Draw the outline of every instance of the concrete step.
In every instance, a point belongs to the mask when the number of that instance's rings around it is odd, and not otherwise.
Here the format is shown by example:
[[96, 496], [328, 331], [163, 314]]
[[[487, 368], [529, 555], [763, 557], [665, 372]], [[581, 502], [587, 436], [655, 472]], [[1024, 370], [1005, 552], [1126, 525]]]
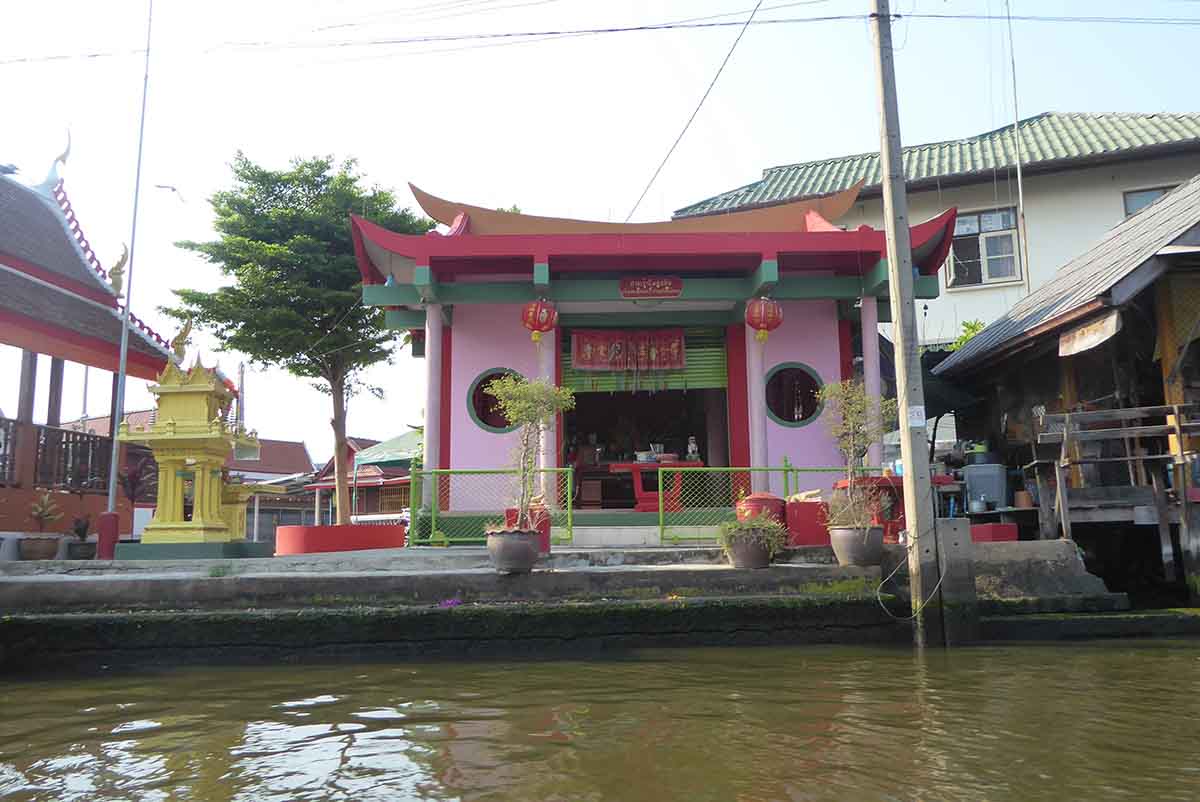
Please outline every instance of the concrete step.
[[879, 568], [843, 568], [829, 565], [783, 564], [759, 570], [741, 570], [718, 564], [613, 566], [537, 570], [527, 575], [498, 575], [490, 568], [408, 572], [299, 572], [255, 574], [245, 571], [248, 560], [237, 562], [234, 575], [210, 576], [162, 573], [8, 576], [0, 578], [0, 610], [51, 611], [111, 609], [207, 609], [373, 605], [449, 605], [478, 602], [559, 602], [775, 595], [819, 599], [834, 597], [872, 598], [881, 578]]
[[[0, 576], [28, 576], [47, 575], [86, 576], [102, 574], [179, 574], [204, 576], [226, 567], [237, 573], [285, 573], [435, 571], [484, 569], [491, 567], [486, 550], [481, 546], [468, 547], [420, 547], [234, 560], [222, 559], [80, 561], [57, 560], [0, 562]], [[555, 569], [613, 566], [721, 564], [726, 560], [717, 547], [581, 548], [573, 547], [553, 547], [551, 554], [542, 560], [541, 567]], [[777, 562], [828, 564], [836, 562], [828, 546], [784, 551]]]

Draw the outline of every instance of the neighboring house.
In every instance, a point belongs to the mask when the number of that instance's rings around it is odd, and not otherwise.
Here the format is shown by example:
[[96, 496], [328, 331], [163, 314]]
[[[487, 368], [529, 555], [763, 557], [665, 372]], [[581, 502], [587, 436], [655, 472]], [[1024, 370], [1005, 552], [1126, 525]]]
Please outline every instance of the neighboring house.
[[[350, 480], [353, 503], [352, 514], [398, 513], [409, 507], [409, 469], [364, 465], [355, 470], [355, 455], [382, 442], [364, 438], [348, 437], [346, 441], [347, 449], [346, 463]], [[323, 521], [329, 524], [335, 517], [333, 513], [336, 481], [334, 460], [332, 456], [317, 472], [312, 483], [304, 489], [315, 492], [314, 507], [320, 509]]]
[[[1086, 249], [1119, 221], [1200, 172], [1200, 114], [1047, 113], [1020, 121], [1028, 262], [1026, 267], [1017, 236], [1016, 148], [1012, 126], [957, 140], [904, 148], [910, 218], [914, 223], [935, 216], [951, 205], [958, 208], [954, 245], [940, 280], [940, 297], [918, 302], [918, 326], [923, 344], [953, 342], [965, 320], [994, 321], [1018, 301], [1053, 278], [1058, 267]], [[879, 157], [877, 152], [767, 168], [760, 180], [676, 211], [675, 218], [725, 213], [827, 194], [864, 182], [857, 204], [837, 224], [852, 229], [860, 225], [883, 226]]]
[[[1085, 543], [1126, 583], [1131, 559], [1149, 557], [1154, 571], [1140, 570], [1142, 579], [1160, 570], [1168, 580], [1176, 576], [1170, 526], [1178, 520], [1177, 542], [1194, 601], [1200, 597], [1200, 520], [1199, 463], [1195, 459], [1196, 417], [1187, 408], [1178, 422], [1161, 407], [1130, 414], [1129, 408], [1200, 404], [1200, 179], [1198, 175], [1118, 225], [1059, 269], [1053, 277], [932, 369], [934, 376], [954, 382], [974, 398], [960, 408], [959, 430], [972, 439], [983, 439], [1014, 468], [1031, 466], [1042, 474], [1039, 484], [1042, 537], [1057, 537], [1050, 484], [1055, 471], [1066, 484], [1066, 506], [1076, 530], [1063, 526], [1064, 537], [1093, 526]], [[1051, 441], [1032, 464], [1037, 433], [1056, 431], [1044, 426], [1038, 408], [1050, 413], [1094, 413], [1073, 428], [1075, 441], [1067, 450]], [[1116, 427], [1115, 416], [1123, 414], [1129, 420], [1128, 438], [1105, 437], [1101, 430]], [[1064, 452], [1072, 462], [1068, 469], [1059, 462]], [[1058, 421], [1058, 442], [1068, 423]], [[1129, 535], [1124, 548], [1118, 534]], [[1139, 453], [1145, 459], [1126, 461]]]

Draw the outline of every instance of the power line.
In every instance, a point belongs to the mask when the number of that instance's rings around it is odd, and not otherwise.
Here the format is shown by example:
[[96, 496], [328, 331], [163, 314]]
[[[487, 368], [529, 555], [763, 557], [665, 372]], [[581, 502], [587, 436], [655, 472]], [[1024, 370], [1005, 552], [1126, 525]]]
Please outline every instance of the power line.
[[[446, 42], [500, 40], [533, 40], [555, 37], [677, 30], [713, 29], [738, 26], [744, 23], [734, 21], [667, 23], [511, 32], [428, 35], [368, 39], [300, 42], [296, 41], [255, 41], [222, 43], [203, 52], [207, 54], [226, 48], [249, 51], [352, 48]], [[1200, 18], [1178, 17], [1134, 17], [1013, 15], [1012, 21], [1034, 23], [1108, 24], [1191, 27], [1200, 26]], [[78, 59], [92, 59], [145, 54], [143, 49], [123, 49], [69, 54], [57, 54], [18, 57], [0, 60], [0, 66]], [[869, 14], [842, 14], [807, 17], [797, 17], [754, 20], [751, 24], [756, 26], [870, 20]], [[941, 21], [970, 21], [983, 22], [1008, 21], [1005, 15], [916, 13], [905, 15], [892, 15], [893, 19]]]
[[742, 38], [762, 4], [762, 0], [759, 0], [740, 30], [695, 108], [640, 195], [624, 221], [629, 222], [671, 156], [688, 130], [701, 109], [736, 49]]

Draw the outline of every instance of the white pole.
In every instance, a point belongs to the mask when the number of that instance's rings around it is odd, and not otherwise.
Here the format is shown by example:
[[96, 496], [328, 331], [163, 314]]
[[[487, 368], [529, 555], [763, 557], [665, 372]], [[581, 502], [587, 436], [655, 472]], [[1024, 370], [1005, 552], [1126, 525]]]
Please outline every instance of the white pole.
[[122, 318], [119, 360], [114, 408], [117, 414], [110, 436], [112, 443], [106, 508], [109, 513], [116, 512], [116, 503], [120, 449], [117, 440], [116, 424], [123, 416], [129, 336], [129, 324], [134, 266], [143, 153], [151, 46], [153, 0], [149, 0], [147, 18], [143, 88], [138, 141], [129, 256], [126, 269], [125, 290], [125, 303], [122, 312]]
[[914, 642], [919, 648], [926, 645], [926, 616], [940, 616], [940, 605], [933, 603], [925, 612], [926, 594], [936, 589], [926, 584], [927, 575], [922, 572], [931, 566], [936, 577], [939, 563], [934, 527], [929, 461], [926, 444], [925, 408], [913, 295], [913, 266], [895, 80], [889, 0], [873, 0], [872, 26], [876, 35], [876, 60], [881, 117], [881, 164], [890, 297], [895, 340], [895, 361], [902, 454], [905, 516], [909, 535], [908, 556], [912, 605], [916, 615], [914, 621]]
[[254, 519], [252, 529], [252, 538], [253, 542], [259, 542], [259, 525], [260, 503], [260, 496], [256, 495], [253, 497], [254, 501], [253, 511], [254, 509]]
[[1023, 144], [1019, 126], [1019, 112], [1017, 92], [1017, 83], [1010, 2], [1005, 0], [1005, 5], [1009, 40], [1014, 116], [1013, 130], [1016, 149], [1016, 176], [1018, 195], [1017, 218], [1019, 252], [1017, 256], [1025, 285], [1026, 294], [1031, 293], [1031, 280], [1029, 268], [1027, 231], [1024, 211], [1022, 166], [1023, 158]]
[[[863, 362], [864, 387], [868, 402], [868, 421], [877, 431], [881, 413], [881, 377], [879, 344], [877, 299], [870, 296], [863, 296], [860, 309]], [[882, 461], [882, 447], [880, 439], [870, 443], [867, 459], [870, 467], [880, 466]]]
[[[542, 470], [540, 487], [546, 506], [553, 507], [557, 499], [556, 486], [557, 475], [548, 470], [558, 467], [556, 420], [551, 420], [542, 435], [540, 446], [539, 463]], [[538, 345], [539, 378], [554, 385], [556, 372], [554, 362], [557, 349], [557, 339], [560, 335], [560, 330], [555, 328]]]
[[321, 496], [321, 491], [319, 487], [314, 489], [314, 526], [322, 526], [322, 521]]
[[[433, 471], [440, 467], [441, 397], [442, 351], [442, 337], [443, 331], [442, 308], [441, 304], [426, 304], [426, 334], [425, 353], [427, 376], [424, 439], [424, 454], [423, 471]], [[438, 477], [427, 473], [423, 486], [424, 504], [430, 507], [438, 501]]]
[[[765, 343], [759, 342], [748, 327], [743, 327], [743, 334], [747, 342], [747, 376], [750, 440], [750, 457], [751, 467], [767, 467], [769, 458], [767, 441], [765, 388], [764, 379], [764, 359]], [[770, 475], [765, 472], [757, 471], [750, 474], [751, 486], [753, 492], [761, 492], [770, 490]]]

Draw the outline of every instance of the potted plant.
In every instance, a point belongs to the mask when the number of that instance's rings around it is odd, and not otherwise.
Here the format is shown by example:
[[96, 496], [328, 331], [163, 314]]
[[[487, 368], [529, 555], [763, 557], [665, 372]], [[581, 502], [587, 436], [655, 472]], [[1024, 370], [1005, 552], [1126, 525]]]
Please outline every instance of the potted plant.
[[758, 516], [727, 522], [720, 527], [719, 541], [726, 556], [734, 567], [756, 569], [767, 567], [775, 556], [784, 546], [786, 539], [785, 528], [777, 519], [766, 513]]
[[828, 426], [846, 466], [846, 486], [834, 492], [827, 506], [826, 521], [832, 547], [840, 565], [877, 565], [882, 561], [883, 529], [876, 524], [881, 498], [879, 489], [863, 479], [863, 461], [873, 443], [879, 442], [896, 420], [897, 402], [893, 399], [881, 399], [879, 416], [870, 415], [870, 399], [861, 380], [847, 380], [839, 383], [827, 384], [818, 391], [818, 399], [833, 413], [825, 416]]
[[495, 397], [499, 409], [510, 423], [518, 428], [518, 442], [514, 455], [518, 486], [516, 493], [514, 519], [501, 524], [491, 524], [486, 530], [488, 552], [495, 570], [500, 573], [529, 573], [539, 554], [539, 532], [531, 511], [537, 491], [537, 460], [543, 435], [558, 414], [573, 408], [575, 403], [572, 391], [543, 379], [529, 380], [514, 374], [508, 374], [487, 383], [486, 390]]
[[[21, 560], [41, 560], [52, 559], [56, 556], [60, 542], [59, 536], [38, 536], [36, 537], [25, 537], [20, 540], [18, 546]], [[44, 493], [31, 504], [29, 516], [37, 525], [39, 533], [44, 533], [46, 526], [60, 519], [62, 514], [48, 491]]]
[[72, 533], [77, 538], [77, 542], [68, 542], [67, 547], [67, 558], [74, 560], [90, 560], [95, 558], [97, 546], [96, 542], [87, 542], [91, 521], [89, 513], [72, 519]]

